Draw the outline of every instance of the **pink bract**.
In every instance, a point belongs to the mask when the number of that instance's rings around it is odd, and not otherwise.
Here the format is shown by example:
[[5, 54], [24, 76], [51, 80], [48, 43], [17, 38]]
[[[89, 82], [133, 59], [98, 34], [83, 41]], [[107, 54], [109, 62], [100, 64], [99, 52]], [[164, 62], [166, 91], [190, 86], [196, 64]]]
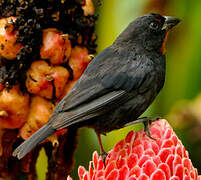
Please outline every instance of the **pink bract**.
[[129, 132], [125, 139], [116, 144], [114, 148], [111, 150], [106, 158], [105, 165], [104, 164], [101, 157], [99, 157], [97, 152], [93, 152], [93, 161], [90, 162], [88, 171], [82, 166], [79, 167], [78, 172], [80, 180], [192, 180], [201, 180], [201, 179], [198, 175], [197, 169], [193, 167], [192, 163], [187, 152], [181, 142], [176, 135], [171, 127], [166, 120], [160, 120], [151, 124], [150, 129], [151, 136], [157, 140], [153, 140], [146, 136], [143, 130], [139, 132], [135, 133], [134, 131]]

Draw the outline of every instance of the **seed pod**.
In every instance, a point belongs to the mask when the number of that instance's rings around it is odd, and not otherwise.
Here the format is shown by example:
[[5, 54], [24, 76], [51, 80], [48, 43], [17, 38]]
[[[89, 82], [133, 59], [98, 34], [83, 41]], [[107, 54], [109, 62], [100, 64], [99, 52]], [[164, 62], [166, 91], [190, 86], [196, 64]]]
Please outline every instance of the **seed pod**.
[[31, 101], [29, 113], [26, 124], [20, 129], [20, 136], [24, 139], [26, 139], [41, 127], [47, 122], [53, 111], [54, 107], [54, 106], [51, 102], [39, 96], [33, 96], [31, 99]]
[[85, 3], [85, 4], [82, 8], [84, 11], [84, 15], [86, 16], [94, 14], [94, 10], [95, 12], [92, 0], [86, 0]]
[[20, 50], [22, 47], [22, 45], [18, 43], [16, 43], [17, 39], [18, 30], [14, 30], [13, 22], [14, 23], [16, 19], [15, 17], [8, 17], [10, 18], [6, 18], [0, 19], [0, 56], [4, 56], [2, 57], [9, 59], [7, 60], [12, 60], [16, 58], [17, 54]]
[[69, 39], [68, 38], [68, 34], [63, 34], [59, 33], [56, 29], [52, 28], [50, 28], [43, 31], [43, 39], [42, 46], [40, 50], [40, 55], [42, 59], [47, 59], [49, 60], [51, 64], [58, 64], [65, 63], [68, 59], [71, 53], [71, 43]]
[[91, 60], [92, 59], [90, 55], [89, 57], [88, 51], [85, 47], [77, 46], [75, 46], [72, 50], [71, 56], [69, 60], [69, 64], [73, 71], [73, 76], [74, 80], [75, 80], [79, 79], [82, 74]]
[[3, 128], [13, 129], [22, 127], [22, 125], [26, 122], [28, 113], [29, 111], [29, 96], [28, 94], [24, 94], [20, 91], [19, 86], [13, 86], [13, 88], [8, 91], [5, 87], [0, 93], [0, 127]]
[[49, 99], [56, 98], [54, 97], [59, 98], [63, 92], [65, 85], [66, 84], [68, 80], [69, 74], [68, 70], [61, 66], [49, 66], [47, 62], [43, 61], [39, 60], [41, 61], [37, 61], [33, 62], [30, 68], [27, 72], [27, 76], [26, 85], [28, 92]]

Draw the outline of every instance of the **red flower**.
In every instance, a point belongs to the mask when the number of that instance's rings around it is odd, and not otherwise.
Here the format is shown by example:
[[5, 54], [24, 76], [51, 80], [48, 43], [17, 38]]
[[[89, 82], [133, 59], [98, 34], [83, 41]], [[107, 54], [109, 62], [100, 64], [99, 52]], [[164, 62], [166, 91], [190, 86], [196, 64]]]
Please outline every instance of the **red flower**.
[[173, 131], [173, 130], [166, 120], [160, 120], [153, 123], [150, 128], [150, 132], [153, 138], [157, 140], [153, 140], [146, 136], [143, 130], [137, 133], [132, 131], [127, 135], [125, 139], [116, 144], [114, 148], [111, 150], [106, 158], [105, 167], [101, 157], [98, 156], [97, 152], [93, 152], [93, 161], [90, 162], [89, 167], [89, 171], [85, 170], [85, 168], [81, 166], [79, 167], [78, 172], [80, 180], [169, 180], [197, 180], [201, 179], [198, 175], [197, 169], [193, 167], [192, 163], [187, 152], [181, 142]]

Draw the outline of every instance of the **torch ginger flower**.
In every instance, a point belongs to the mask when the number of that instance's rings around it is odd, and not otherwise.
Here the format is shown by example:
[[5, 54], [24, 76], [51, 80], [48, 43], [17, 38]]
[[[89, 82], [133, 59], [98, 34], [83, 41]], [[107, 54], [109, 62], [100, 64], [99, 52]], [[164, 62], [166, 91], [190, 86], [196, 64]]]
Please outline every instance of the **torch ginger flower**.
[[173, 131], [173, 130], [166, 120], [162, 120], [152, 123], [150, 128], [150, 132], [155, 141], [146, 136], [143, 130], [137, 133], [132, 131], [127, 135], [125, 139], [116, 144], [114, 148], [110, 151], [105, 161], [105, 166], [102, 159], [102, 158], [98, 156], [97, 152], [93, 152], [93, 161], [91, 161], [89, 167], [89, 171], [85, 170], [85, 168], [81, 166], [79, 167], [78, 172], [80, 180], [137, 180], [191, 180], [189, 179], [197, 180], [201, 179], [198, 175], [197, 169], [193, 167], [192, 163], [187, 152], [181, 142]]

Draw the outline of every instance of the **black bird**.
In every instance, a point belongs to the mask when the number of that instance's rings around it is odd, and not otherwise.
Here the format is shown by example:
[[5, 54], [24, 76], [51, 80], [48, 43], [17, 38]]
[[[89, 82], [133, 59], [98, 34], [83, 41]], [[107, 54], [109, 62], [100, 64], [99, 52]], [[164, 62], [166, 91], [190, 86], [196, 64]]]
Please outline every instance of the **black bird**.
[[179, 19], [152, 13], [138, 18], [129, 24], [127, 28], [119, 35], [112, 45], [108, 47], [94, 58], [68, 95], [66, 95], [56, 107], [52, 115], [46, 124], [18, 147], [14, 150], [13, 155], [21, 159], [39, 143], [46, 138], [54, 133], [58, 130], [65, 128], [81, 127], [86, 126], [94, 128], [98, 136], [102, 153], [103, 150], [100, 138], [100, 134], [104, 134], [115, 129], [118, 129], [133, 123], [143, 122], [145, 125], [145, 132], [149, 135], [148, 127], [149, 119], [145, 118], [139, 119], [137, 118], [148, 108], [164, 85], [165, 75], [165, 44], [168, 31], [181, 21]]

